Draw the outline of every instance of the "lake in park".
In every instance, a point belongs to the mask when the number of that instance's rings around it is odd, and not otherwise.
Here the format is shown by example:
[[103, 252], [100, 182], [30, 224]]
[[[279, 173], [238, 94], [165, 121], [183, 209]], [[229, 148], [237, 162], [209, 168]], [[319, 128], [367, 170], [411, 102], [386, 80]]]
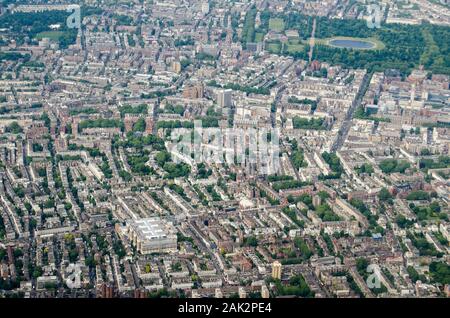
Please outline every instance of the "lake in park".
[[342, 48], [363, 49], [371, 49], [375, 47], [376, 46], [374, 43], [366, 41], [359, 40], [341, 39], [335, 39], [329, 41], [329, 45]]

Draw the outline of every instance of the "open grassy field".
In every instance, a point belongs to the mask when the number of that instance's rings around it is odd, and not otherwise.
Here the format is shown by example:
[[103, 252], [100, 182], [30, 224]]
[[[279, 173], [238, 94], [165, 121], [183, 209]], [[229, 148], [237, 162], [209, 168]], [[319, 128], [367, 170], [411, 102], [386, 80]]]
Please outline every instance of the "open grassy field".
[[304, 46], [299, 39], [290, 39], [286, 44], [285, 49], [287, 52], [292, 53], [299, 52], [303, 50], [304, 48]]
[[303, 45], [299, 44], [287, 44], [287, 48], [286, 51], [290, 53], [300, 52], [303, 51], [304, 47]]
[[283, 19], [279, 18], [270, 18], [269, 23], [269, 29], [274, 31], [279, 32], [283, 31], [285, 26], [284, 27], [284, 23]]
[[58, 41], [60, 37], [65, 33], [61, 31], [47, 31], [45, 32], [41, 32], [37, 34], [36, 34], [35, 38], [39, 40], [43, 39], [44, 38], [48, 38], [55, 41]]
[[261, 42], [263, 40], [264, 34], [262, 33], [257, 32], [255, 35], [255, 42]]
[[275, 42], [274, 43], [270, 43], [266, 44], [266, 49], [271, 53], [277, 53], [277, 54], [281, 52], [281, 43]]

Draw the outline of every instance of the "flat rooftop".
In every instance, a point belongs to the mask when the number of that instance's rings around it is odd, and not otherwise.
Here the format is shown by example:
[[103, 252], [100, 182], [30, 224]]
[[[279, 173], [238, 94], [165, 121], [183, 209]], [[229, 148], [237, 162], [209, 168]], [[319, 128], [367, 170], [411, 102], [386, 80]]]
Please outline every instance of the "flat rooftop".
[[159, 218], [155, 217], [153, 218], [147, 218], [136, 220], [129, 220], [129, 224], [142, 239], [153, 240], [162, 238], [166, 238], [170, 233], [168, 233], [169, 229], [167, 227], [168, 223]]

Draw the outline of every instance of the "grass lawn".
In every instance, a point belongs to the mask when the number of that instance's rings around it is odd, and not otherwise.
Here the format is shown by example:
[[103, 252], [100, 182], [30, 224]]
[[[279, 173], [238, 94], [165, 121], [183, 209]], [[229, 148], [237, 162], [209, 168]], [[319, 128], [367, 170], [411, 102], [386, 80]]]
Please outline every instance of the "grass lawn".
[[276, 54], [280, 53], [281, 49], [281, 44], [279, 43], [267, 43], [266, 45], [266, 49], [271, 53], [278, 53]]
[[280, 32], [284, 30], [284, 23], [283, 19], [279, 18], [270, 18], [269, 21], [269, 29], [275, 31]]
[[35, 38], [39, 40], [43, 39], [44, 38], [48, 38], [54, 41], [58, 41], [61, 36], [62, 36], [64, 32], [60, 31], [44, 31], [46, 32], [41, 32], [37, 34], [36, 34]]
[[304, 45], [301, 43], [299, 39], [290, 39], [286, 45], [284, 49], [290, 53], [293, 53], [302, 51], [304, 49]]
[[261, 42], [263, 40], [264, 34], [262, 33], [257, 32], [255, 35], [255, 42]]
[[303, 51], [304, 47], [303, 45], [299, 44], [287, 44], [287, 49], [286, 49], [289, 53], [293, 53]]

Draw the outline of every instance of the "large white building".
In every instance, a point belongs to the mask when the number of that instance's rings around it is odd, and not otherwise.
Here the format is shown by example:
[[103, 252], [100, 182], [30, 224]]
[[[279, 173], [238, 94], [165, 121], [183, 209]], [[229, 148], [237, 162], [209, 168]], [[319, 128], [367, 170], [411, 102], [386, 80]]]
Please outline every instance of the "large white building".
[[177, 250], [177, 240], [176, 231], [173, 225], [169, 222], [167, 222], [157, 217], [150, 218], [147, 218], [135, 220], [128, 220], [126, 230], [127, 235], [131, 240], [141, 254], [146, 254], [166, 252], [172, 252]]

